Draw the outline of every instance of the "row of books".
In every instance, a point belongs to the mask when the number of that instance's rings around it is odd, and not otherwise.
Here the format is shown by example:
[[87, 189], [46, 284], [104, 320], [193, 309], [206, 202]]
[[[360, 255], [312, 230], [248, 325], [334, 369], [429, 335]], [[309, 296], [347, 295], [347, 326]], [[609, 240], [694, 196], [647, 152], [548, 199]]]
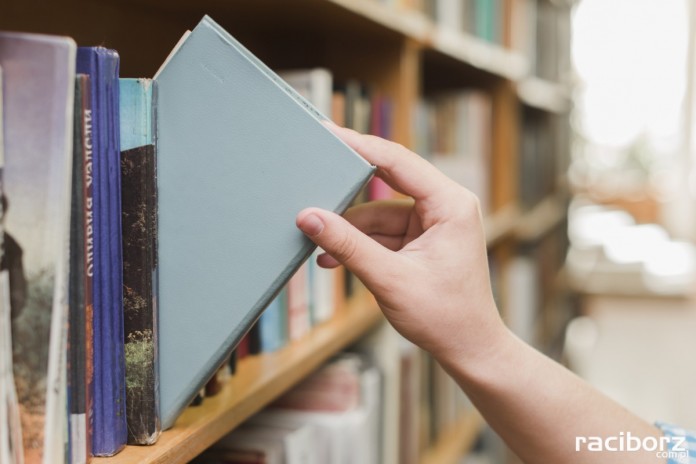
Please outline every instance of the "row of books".
[[381, 371], [364, 356], [353, 353], [343, 353], [279, 398], [269, 407], [255, 416], [226, 436], [193, 462], [201, 464], [225, 463], [230, 464], [302, 464], [337, 463], [376, 464], [380, 462], [380, 430], [382, 418], [381, 407], [383, 400], [383, 377]]
[[505, 0], [423, 0], [422, 6], [423, 12], [441, 27], [451, 31], [465, 32], [486, 41], [503, 45], [505, 40]]
[[519, 173], [519, 193], [520, 205], [525, 209], [531, 209], [549, 195], [556, 191], [560, 179], [568, 169], [570, 157], [569, 143], [570, 131], [567, 120], [562, 117], [542, 113], [525, 107], [522, 114], [522, 128], [520, 144]]
[[530, 74], [555, 82], [567, 82], [571, 68], [570, 48], [571, 32], [571, 19], [569, 2], [557, 2], [546, 0], [512, 0], [511, 5], [511, 19], [510, 46], [526, 56], [530, 64]]
[[482, 212], [487, 213], [490, 208], [490, 183], [492, 128], [492, 105], [490, 96], [485, 91], [473, 90], [462, 90], [431, 96], [421, 101], [417, 107], [414, 122], [415, 149], [447, 175], [476, 194], [480, 200]]
[[[0, 146], [2, 164], [2, 266], [0, 276], [0, 340], [0, 461], [14, 464], [49, 462], [85, 463], [95, 456], [114, 455], [126, 444], [155, 444], [161, 431], [158, 356], [158, 318], [159, 292], [157, 157], [158, 81], [119, 77], [119, 53], [102, 47], [77, 47], [70, 38], [3, 32], [0, 38], [0, 65], [3, 81], [1, 116], [5, 137]], [[342, 272], [319, 269], [312, 259], [301, 267], [274, 299], [239, 348], [241, 355], [273, 351], [305, 335], [313, 325], [329, 319], [344, 299]], [[367, 131], [388, 123], [389, 106], [384, 99], [372, 98], [358, 84], [350, 83], [336, 91], [329, 72], [321, 69], [287, 72], [283, 77], [323, 113]], [[231, 359], [218, 373], [230, 372]]]
[[[199, 464], [306, 463], [417, 463], [425, 450], [431, 448], [463, 415], [471, 412], [472, 406], [460, 388], [431, 357], [403, 338], [395, 337], [398, 349], [389, 351], [390, 337], [382, 336], [379, 342], [369, 342], [370, 356], [358, 345], [339, 355], [206, 451], [194, 461]], [[395, 363], [398, 369], [389, 369], [374, 360], [373, 352], [386, 351], [392, 367]], [[398, 397], [398, 414], [390, 415], [385, 403]], [[391, 433], [396, 433], [394, 443], [388, 438]]]

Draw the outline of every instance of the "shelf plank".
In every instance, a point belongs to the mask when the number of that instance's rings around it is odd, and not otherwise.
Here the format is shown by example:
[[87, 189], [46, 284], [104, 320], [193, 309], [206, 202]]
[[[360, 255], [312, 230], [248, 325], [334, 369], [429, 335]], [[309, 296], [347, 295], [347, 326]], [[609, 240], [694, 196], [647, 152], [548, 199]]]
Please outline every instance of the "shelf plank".
[[205, 399], [202, 405], [188, 408], [171, 429], [163, 433], [157, 444], [150, 446], [127, 446], [121, 453], [109, 458], [94, 458], [92, 462], [96, 464], [124, 464], [128, 463], [151, 464], [170, 464], [185, 463], [189, 461], [316, 369], [330, 357], [350, 344], [382, 320], [382, 315], [372, 297], [367, 292], [355, 298], [331, 320], [315, 328], [305, 337], [274, 353], [248, 357], [240, 361], [237, 372], [216, 396]]
[[374, 0], [321, 0], [335, 5], [352, 12], [361, 17], [372, 21], [384, 27], [402, 35], [420, 42], [425, 41], [432, 27], [427, 17], [423, 14], [417, 11], [408, 9], [398, 9], [379, 3]]
[[567, 87], [561, 84], [545, 80], [535, 77], [528, 77], [518, 82], [517, 89], [519, 98], [522, 103], [532, 108], [556, 114], [566, 114], [571, 108], [571, 97]]
[[520, 210], [517, 205], [511, 204], [495, 212], [485, 216], [483, 220], [487, 246], [490, 247], [508, 235], [513, 232], [517, 222], [521, 216]]
[[424, 454], [420, 460], [420, 464], [455, 464], [459, 462], [464, 454], [471, 449], [484, 424], [483, 418], [478, 411], [473, 408], [452, 426], [444, 431], [438, 441], [429, 449]]
[[521, 79], [528, 73], [528, 62], [522, 54], [462, 32], [439, 27], [433, 24], [431, 30], [430, 36], [427, 43], [432, 49], [463, 63], [491, 74], [513, 81]]
[[567, 206], [561, 195], [550, 195], [539, 203], [530, 211], [523, 214], [518, 221], [514, 228], [513, 233], [516, 239], [522, 242], [530, 242], [537, 241], [559, 224], [567, 215]]

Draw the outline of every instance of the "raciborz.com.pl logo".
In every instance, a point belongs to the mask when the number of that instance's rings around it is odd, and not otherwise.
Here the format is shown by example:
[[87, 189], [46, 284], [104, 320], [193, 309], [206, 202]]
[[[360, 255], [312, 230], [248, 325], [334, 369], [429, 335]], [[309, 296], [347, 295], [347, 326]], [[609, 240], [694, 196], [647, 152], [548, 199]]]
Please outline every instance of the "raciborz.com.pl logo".
[[643, 438], [632, 435], [630, 432], [622, 432], [617, 436], [602, 437], [590, 436], [587, 437], [581, 436], [576, 437], [575, 446], [575, 451], [606, 452], [638, 452], [640, 451], [655, 452], [657, 457], [661, 459], [671, 459], [679, 463], [688, 463], [688, 451], [686, 445], [686, 438], [682, 437], [647, 437]]

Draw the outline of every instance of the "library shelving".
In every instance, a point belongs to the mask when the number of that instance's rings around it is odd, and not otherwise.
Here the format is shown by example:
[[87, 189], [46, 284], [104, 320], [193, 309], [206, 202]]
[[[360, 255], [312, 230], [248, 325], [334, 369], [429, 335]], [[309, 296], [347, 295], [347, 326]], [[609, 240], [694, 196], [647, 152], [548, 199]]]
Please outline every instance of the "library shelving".
[[373, 298], [364, 292], [355, 297], [328, 322], [317, 327], [305, 338], [274, 353], [248, 357], [240, 361], [237, 372], [218, 394], [205, 400], [200, 406], [188, 408], [178, 420], [173, 428], [163, 433], [156, 445], [150, 447], [128, 446], [125, 450], [110, 458], [94, 458], [93, 462], [108, 464], [126, 463], [153, 464], [165, 464], [185, 463], [206, 449], [234, 428], [317, 368], [333, 354], [343, 349], [379, 322], [381, 314]]
[[[419, 0], [334, 0], [136, 0], [118, 1], [60, 0], [38, 4], [16, 0], [8, 0], [0, 17], [0, 29], [71, 35], [79, 45], [103, 44], [120, 52], [123, 76], [152, 76], [184, 31], [193, 27], [204, 14], [210, 15], [273, 69], [328, 68], [337, 82], [354, 79], [366, 82], [390, 99], [394, 107], [391, 138], [407, 147], [415, 148], [413, 125], [416, 108], [423, 96], [441, 91], [476, 89], [489, 96], [491, 104], [490, 164], [488, 178], [490, 202], [484, 216], [487, 246], [499, 274], [504, 274], [520, 253], [530, 255], [550, 248], [555, 254], [554, 263], [561, 262], [565, 252], [562, 239], [568, 194], [559, 182], [568, 159], [554, 163], [550, 191], [530, 205], [521, 201], [524, 133], [528, 119], [541, 121], [542, 130], [552, 133], [550, 153], [552, 158], [568, 157], [570, 142], [567, 130], [571, 101], [570, 87], [561, 72], [555, 77], [540, 71], [540, 58], [530, 56], [529, 45], [519, 46], [508, 32], [500, 41], [485, 40], [470, 33], [443, 27], [418, 8]], [[95, 463], [181, 463], [189, 461], [337, 353], [379, 324], [382, 317], [373, 298], [365, 294], [351, 299], [333, 319], [313, 329], [309, 335], [277, 352], [243, 359], [234, 377], [217, 396], [205, 400], [201, 406], [189, 408], [171, 430], [165, 431], [157, 444], [149, 447], [129, 447], [112, 458], [94, 458]], [[485, 421], [472, 408], [426, 447], [419, 460], [421, 464], [454, 462], [472, 446]], [[543, 4], [569, 19], [571, 2], [544, 0], [500, 0], [498, 14], [505, 16], [504, 27], [526, 21], [532, 49], [538, 48], [534, 18], [514, 21], [509, 17]], [[543, 322], [559, 287], [543, 288], [545, 306], [533, 317]], [[499, 305], [506, 320], [509, 302], [517, 297], [511, 289], [501, 289]], [[544, 337], [553, 339], [561, 328]], [[547, 280], [539, 278], [541, 288]]]

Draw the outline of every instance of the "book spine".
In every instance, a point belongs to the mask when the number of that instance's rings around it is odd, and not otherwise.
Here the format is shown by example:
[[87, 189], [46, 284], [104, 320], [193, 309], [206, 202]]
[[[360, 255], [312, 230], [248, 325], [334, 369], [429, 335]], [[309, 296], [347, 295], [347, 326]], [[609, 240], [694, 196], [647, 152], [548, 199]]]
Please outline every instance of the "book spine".
[[280, 333], [281, 327], [281, 317], [280, 313], [282, 310], [282, 296], [280, 293], [269, 305], [264, 311], [257, 324], [259, 326], [261, 350], [263, 352], [272, 352], [278, 349], [282, 346], [282, 342]]
[[[128, 427], [128, 444], [154, 444], [161, 433], [158, 404], [156, 339], [156, 298], [155, 279], [156, 251], [153, 250], [155, 226], [155, 148], [152, 135], [152, 84], [147, 80], [121, 79], [121, 142], [125, 149], [121, 154], [122, 200], [124, 338], [126, 369], [126, 412]], [[139, 135], [143, 140], [135, 140]]]
[[298, 270], [289, 281], [287, 289], [288, 297], [288, 324], [289, 340], [293, 341], [299, 339], [309, 332], [310, 326], [310, 319], [308, 303], [308, 264], [304, 263]]
[[113, 218], [116, 206], [120, 217], [120, 193], [114, 200], [114, 190], [120, 186], [120, 166], [114, 163], [121, 157], [113, 151], [118, 149], [117, 133], [118, 125], [118, 88], [118, 54], [97, 46], [78, 49], [78, 72], [90, 74], [91, 78], [92, 139], [93, 151], [92, 163], [94, 260], [93, 287], [93, 321], [92, 325], [93, 367], [92, 409], [93, 413], [92, 454], [96, 456], [107, 456], [115, 454], [125, 445], [127, 435], [125, 417], [125, 384], [123, 338], [123, 317], [120, 284], [115, 287], [115, 282], [121, 282], [120, 247], [120, 218], [116, 222]]
[[[83, 116], [83, 173], [84, 221], [84, 265], [85, 269], [84, 278], [84, 295], [85, 365], [85, 408], [86, 420], [85, 441], [87, 461], [90, 460], [92, 445], [93, 425], [94, 350], [93, 342], [94, 304], [93, 290], [95, 267], [94, 255], [95, 247], [94, 205], [93, 138], [93, 121], [92, 96], [90, 91], [86, 90], [82, 93]], [[91, 78], [85, 74], [86, 88], [91, 89]]]
[[114, 349], [111, 353], [113, 373], [113, 417], [115, 444], [120, 450], [127, 441], [125, 367], [123, 298], [122, 275], [122, 237], [121, 214], [121, 190], [119, 92], [119, 55], [114, 51], [109, 49], [108, 60], [105, 60], [107, 81], [107, 103], [106, 108], [109, 114], [110, 124], [106, 133], [108, 138], [107, 152], [108, 174], [108, 207], [110, 272], [112, 293], [112, 298], [109, 303], [111, 326], [109, 336], [111, 337]]
[[73, 133], [74, 138], [73, 151], [73, 177], [71, 197], [70, 258], [69, 293], [68, 377], [69, 435], [70, 462], [76, 464], [87, 463], [88, 452], [86, 436], [87, 429], [86, 362], [85, 339], [86, 335], [85, 286], [85, 230], [84, 149], [84, 94], [89, 92], [87, 76], [80, 75], [76, 78], [75, 89], [75, 103]]

